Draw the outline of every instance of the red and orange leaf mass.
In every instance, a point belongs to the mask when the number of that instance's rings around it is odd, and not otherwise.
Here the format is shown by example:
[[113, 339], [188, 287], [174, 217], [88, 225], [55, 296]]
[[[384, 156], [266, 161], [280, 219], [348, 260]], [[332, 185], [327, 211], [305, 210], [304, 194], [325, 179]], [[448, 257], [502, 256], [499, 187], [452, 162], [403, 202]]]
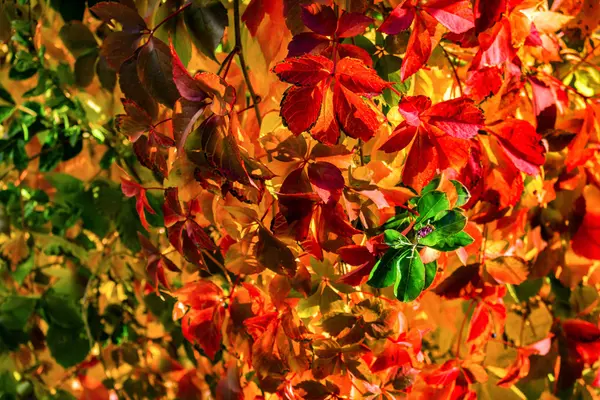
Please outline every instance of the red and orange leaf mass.
[[600, 6], [596, 0], [208, 0], [23, 1], [0, 5], [0, 337], [0, 399], [252, 399], [259, 400], [410, 399], [600, 399]]

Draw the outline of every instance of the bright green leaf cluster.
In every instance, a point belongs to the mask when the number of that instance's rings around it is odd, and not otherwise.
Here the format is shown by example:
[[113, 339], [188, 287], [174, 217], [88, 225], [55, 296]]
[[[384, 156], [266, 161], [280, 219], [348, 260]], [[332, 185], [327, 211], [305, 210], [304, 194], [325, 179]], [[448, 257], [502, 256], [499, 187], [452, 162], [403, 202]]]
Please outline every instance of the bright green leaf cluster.
[[453, 207], [446, 193], [438, 189], [441, 179], [435, 178], [423, 190], [420, 196], [411, 199], [408, 206], [416, 206], [398, 214], [382, 226], [384, 241], [390, 248], [375, 265], [369, 277], [368, 284], [376, 288], [384, 288], [394, 284], [394, 295], [401, 301], [408, 302], [416, 299], [422, 291], [428, 288], [434, 280], [437, 270], [437, 262], [423, 263], [419, 252], [425, 247], [444, 252], [456, 250], [473, 242], [473, 238], [463, 231], [467, 223], [467, 219], [460, 207], [468, 202], [470, 196], [466, 188], [459, 181], [451, 181], [456, 191], [457, 199]]

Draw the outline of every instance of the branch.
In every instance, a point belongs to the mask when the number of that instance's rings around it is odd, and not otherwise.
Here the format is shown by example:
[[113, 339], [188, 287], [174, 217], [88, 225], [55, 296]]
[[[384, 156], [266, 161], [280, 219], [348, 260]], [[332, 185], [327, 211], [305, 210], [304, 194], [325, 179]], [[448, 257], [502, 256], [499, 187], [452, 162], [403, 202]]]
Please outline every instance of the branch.
[[254, 90], [250, 81], [245, 60], [243, 54], [242, 44], [241, 37], [241, 25], [239, 5], [240, 1], [238, 0], [234, 0], [233, 5], [234, 9], [234, 13], [235, 45], [238, 50], [238, 55], [241, 69], [249, 92], [251, 96], [253, 102], [253, 106], [255, 111], [257, 120], [259, 127], [261, 126], [262, 122], [262, 118], [259, 111], [258, 104], [260, 100], [260, 96], [257, 96]]

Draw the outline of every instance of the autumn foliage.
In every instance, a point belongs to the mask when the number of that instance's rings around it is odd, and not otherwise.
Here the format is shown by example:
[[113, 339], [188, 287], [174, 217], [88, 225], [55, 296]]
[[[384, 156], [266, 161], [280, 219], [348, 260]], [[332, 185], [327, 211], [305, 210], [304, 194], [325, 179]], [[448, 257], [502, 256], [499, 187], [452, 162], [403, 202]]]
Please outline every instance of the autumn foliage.
[[593, 0], [284, 0], [50, 1], [20, 0], [0, 5], [0, 69], [0, 179], [0, 399], [447, 399], [600, 399], [600, 2]]

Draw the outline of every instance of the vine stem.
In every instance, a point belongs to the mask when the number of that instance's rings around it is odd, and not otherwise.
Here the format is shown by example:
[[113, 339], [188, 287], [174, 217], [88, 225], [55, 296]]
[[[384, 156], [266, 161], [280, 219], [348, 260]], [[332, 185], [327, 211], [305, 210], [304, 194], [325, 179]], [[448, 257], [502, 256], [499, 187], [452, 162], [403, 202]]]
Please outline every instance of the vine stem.
[[168, 16], [157, 25], [150, 31], [150, 38], [153, 37], [154, 33], [165, 23], [175, 17], [186, 9], [190, 7], [192, 4], [191, 2], [184, 5], [180, 8]]
[[258, 124], [260, 128], [262, 123], [262, 119], [258, 105], [260, 98], [256, 93], [250, 81], [246, 63], [243, 54], [243, 50], [241, 36], [240, 2], [239, 0], [238, 0], [233, 0], [234, 16], [235, 45], [238, 50], [238, 56], [241, 69], [249, 92], [253, 102], [253, 106], [255, 111]]
[[440, 46], [451, 68], [457, 85], [460, 93], [461, 98], [463, 96], [463, 92], [462, 83], [459, 77], [456, 69], [453, 63], [450, 58], [450, 56], [446, 49], [442, 46]]

